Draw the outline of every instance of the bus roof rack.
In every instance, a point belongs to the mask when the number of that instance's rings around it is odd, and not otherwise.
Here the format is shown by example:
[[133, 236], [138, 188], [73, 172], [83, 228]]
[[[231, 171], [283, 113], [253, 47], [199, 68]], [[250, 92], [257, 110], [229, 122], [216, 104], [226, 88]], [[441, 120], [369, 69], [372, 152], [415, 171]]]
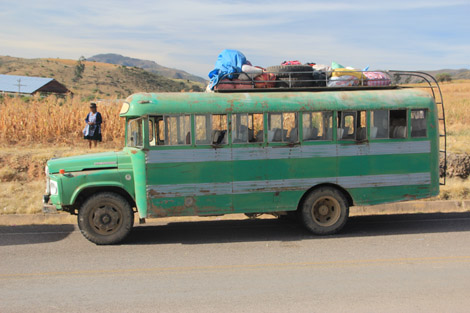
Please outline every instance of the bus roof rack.
[[422, 84], [432, 82], [438, 85], [433, 76], [424, 72], [410, 71], [387, 70], [371, 71], [360, 71], [345, 69], [337, 69], [333, 71], [316, 71], [312, 69], [311, 71], [273, 72], [264, 72], [260, 75], [251, 74], [242, 72], [223, 75], [218, 82], [213, 88], [215, 92], [225, 93], [240, 92], [276, 92], [299, 91], [327, 91], [350, 90], [366, 90], [385, 89], [408, 88], [430, 88]]

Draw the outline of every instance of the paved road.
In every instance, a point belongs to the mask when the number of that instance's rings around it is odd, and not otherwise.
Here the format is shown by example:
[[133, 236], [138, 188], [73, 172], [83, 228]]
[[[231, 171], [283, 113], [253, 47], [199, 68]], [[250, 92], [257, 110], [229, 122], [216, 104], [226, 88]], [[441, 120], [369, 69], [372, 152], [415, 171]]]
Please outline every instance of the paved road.
[[320, 238], [310, 235], [294, 222], [269, 219], [261, 220], [223, 220], [219, 221], [165, 222], [137, 226], [126, 242], [118, 246], [96, 246], [86, 241], [73, 225], [0, 226], [0, 312], [311, 312], [470, 312], [470, 213], [446, 214], [357, 217], [352, 219], [340, 235]]

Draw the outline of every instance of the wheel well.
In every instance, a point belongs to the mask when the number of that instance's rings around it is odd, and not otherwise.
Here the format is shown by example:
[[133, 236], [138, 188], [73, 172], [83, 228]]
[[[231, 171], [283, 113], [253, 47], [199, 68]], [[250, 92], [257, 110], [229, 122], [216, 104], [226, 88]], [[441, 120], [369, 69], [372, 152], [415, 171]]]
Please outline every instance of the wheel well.
[[84, 201], [90, 196], [97, 193], [102, 192], [113, 192], [122, 196], [127, 200], [133, 209], [137, 206], [134, 200], [127, 191], [121, 188], [112, 186], [104, 186], [102, 187], [92, 187], [84, 189], [80, 193], [77, 197], [73, 205], [69, 207], [71, 213], [77, 213], [81, 206]]
[[347, 199], [348, 203], [349, 206], [353, 206], [354, 202], [350, 194], [345, 189], [338, 185], [330, 183], [326, 183], [322, 184], [316, 185], [307, 190], [303, 195], [298, 204], [298, 210], [306, 197], [308, 195], [307, 194], [314, 190], [324, 187], [328, 187], [333, 188], [340, 191], [345, 197]]

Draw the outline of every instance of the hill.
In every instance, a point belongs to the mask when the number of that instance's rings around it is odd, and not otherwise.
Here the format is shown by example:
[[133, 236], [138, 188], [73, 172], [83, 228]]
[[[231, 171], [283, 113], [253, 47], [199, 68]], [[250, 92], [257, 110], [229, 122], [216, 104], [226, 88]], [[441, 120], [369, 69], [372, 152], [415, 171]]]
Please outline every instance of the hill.
[[204, 83], [207, 81], [203, 78], [195, 75], [193, 75], [181, 70], [165, 67], [160, 65], [153, 61], [134, 58], [123, 56], [122, 55], [109, 53], [110, 54], [101, 54], [93, 56], [86, 59], [89, 61], [94, 61], [98, 62], [142, 68], [152, 73], [160, 75], [169, 78], [178, 79], [182, 79]]
[[[436, 78], [436, 76], [440, 74], [445, 73], [449, 74], [453, 80], [470, 80], [470, 70], [466, 69], [442, 69], [440, 70], [417, 70], [417, 72], [423, 72], [431, 75]], [[422, 83], [425, 81], [419, 77], [403, 75], [394, 74], [394, 82], [401, 84], [409, 84]]]
[[450, 74], [453, 80], [464, 79], [470, 79], [470, 70], [466, 69], [443, 69], [441, 70], [429, 71], [425, 71], [425, 72], [430, 74], [434, 76], [434, 77], [439, 74], [446, 73]]
[[54, 78], [65, 86], [75, 94], [79, 94], [88, 99], [113, 97], [124, 98], [133, 93], [140, 92], [160, 92], [199, 91], [203, 89], [203, 84], [195, 82], [189, 82], [185, 80], [171, 79], [151, 73], [141, 68], [97, 62], [87, 61], [80, 62], [84, 65], [83, 71], [81, 74], [82, 78], [77, 79], [76, 74], [78, 60], [60, 59], [28, 59], [5, 56], [0, 56], [0, 74], [4, 74], [28, 76], [36, 76]]

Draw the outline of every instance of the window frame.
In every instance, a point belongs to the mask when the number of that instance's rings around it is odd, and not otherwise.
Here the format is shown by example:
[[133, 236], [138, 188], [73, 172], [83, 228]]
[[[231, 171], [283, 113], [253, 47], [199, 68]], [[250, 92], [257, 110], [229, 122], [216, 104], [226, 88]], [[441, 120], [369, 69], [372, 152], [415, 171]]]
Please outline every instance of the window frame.
[[[335, 111], [331, 110], [323, 110], [321, 111], [307, 111], [301, 112], [301, 120], [299, 117], [299, 121], [302, 120], [301, 134], [302, 136], [301, 142], [305, 143], [326, 142], [332, 142], [334, 139], [334, 127]], [[316, 113], [320, 113], [323, 120], [323, 118], [325, 113], [331, 113], [331, 126], [330, 124], [331, 132], [331, 138], [329, 139], [304, 139], [304, 129], [306, 128], [304, 125], [304, 116], [313, 114]], [[299, 127], [299, 140], [300, 138], [300, 125]], [[322, 120], [322, 125], [324, 128], [323, 122]]]
[[[150, 132], [147, 139], [148, 146], [152, 149], [156, 148], [171, 147], [193, 147], [193, 114], [182, 113], [184, 114], [156, 114], [148, 116], [149, 124], [153, 119], [154, 133], [154, 145], [150, 140]], [[189, 116], [189, 126], [190, 138], [189, 136], [190, 143], [178, 144], [167, 144], [166, 131], [167, 131], [166, 118], [169, 117], [183, 117], [185, 116]], [[163, 132], [160, 131], [160, 122], [163, 122]], [[163, 142], [160, 138], [163, 133]], [[150, 131], [150, 126], [148, 130]], [[186, 143], [186, 137], [185, 140]]]
[[[299, 111], [285, 111], [280, 112], [267, 112], [266, 115], [266, 127], [265, 132], [266, 136], [265, 137], [266, 143], [271, 145], [274, 144], [290, 145], [295, 144], [300, 144], [300, 126], [301, 126], [299, 117], [301, 112]], [[297, 129], [297, 137], [296, 141], [292, 141], [284, 140], [283, 129], [284, 131], [284, 114], [294, 114], [295, 116], [295, 125]], [[275, 141], [269, 140], [269, 131], [271, 131], [270, 125], [271, 119], [271, 115], [278, 115], [280, 114], [281, 116], [281, 141]], [[273, 138], [274, 136], [276, 134], [273, 134]], [[287, 139], [287, 135], [286, 133], [286, 137]]]
[[[419, 139], [428, 138], [429, 136], [429, 125], [428, 127], [429, 119], [429, 109], [427, 108], [419, 108], [415, 109], [409, 109], [409, 128], [408, 126], [409, 134], [409, 139]], [[424, 116], [425, 122], [425, 127], [426, 135], [424, 136], [412, 136], [412, 111], [424, 111], [425, 117]]]
[[[175, 117], [179, 117], [184, 119], [187, 115], [189, 118], [189, 143], [186, 143], [187, 133], [183, 141], [185, 142], [184, 144], [165, 144], [160, 146], [167, 146], [171, 147], [180, 146], [192, 146], [192, 131], [191, 114], [188, 114], [184, 113], [182, 114], [170, 114], [162, 115], [164, 124], [164, 137], [165, 141], [169, 141], [168, 134], [168, 127], [167, 118]], [[176, 130], [179, 131], [179, 130], [180, 129]]]
[[372, 138], [371, 134], [370, 136], [370, 140], [387, 140], [392, 139], [394, 138], [390, 138], [390, 109], [372, 109], [368, 112], [370, 112], [369, 125], [370, 125], [369, 130], [369, 132], [372, 132], [372, 115], [374, 111], [386, 111], [387, 115], [387, 124], [386, 137], [382, 137], [380, 138], [376, 137]]
[[[336, 129], [337, 141], [353, 142], [357, 141], [357, 121], [358, 121], [357, 117], [359, 110], [339, 110], [341, 111], [337, 111], [337, 121], [339, 118], [339, 126], [337, 122], [337, 126]], [[342, 133], [340, 137], [339, 135], [339, 131], [340, 129], [344, 129], [342, 126], [345, 119], [345, 113], [354, 113], [353, 118], [354, 129], [353, 138], [343, 138], [344, 134]], [[347, 114], [346, 116], [350, 116], [350, 114]]]
[[[219, 113], [198, 113], [193, 114], [194, 118], [194, 146], [205, 146], [220, 147], [229, 146], [231, 142], [231, 114], [223, 113], [219, 114]], [[224, 136], [224, 142], [219, 144], [213, 142], [211, 136], [212, 138], [212, 132], [214, 131], [213, 126], [213, 115], [223, 116], [227, 117], [226, 118], [226, 132]], [[197, 143], [197, 116], [209, 116], [209, 127], [211, 134], [209, 138], [209, 143]], [[206, 132], [207, 130], [207, 123], [206, 125]]]
[[[230, 139], [230, 144], [237, 145], [251, 144], [252, 145], [260, 145], [265, 143], [265, 114], [263, 113], [247, 113], [243, 112], [241, 113], [234, 113], [230, 114], [230, 135], [231, 141]], [[262, 141], [249, 141], [250, 137], [249, 133], [250, 125], [247, 126], [247, 141], [245, 142], [234, 142], [234, 129], [236, 126], [236, 115], [246, 116], [247, 118], [247, 124], [250, 124], [249, 121], [250, 115], [252, 119], [251, 124], [253, 134], [253, 138], [257, 138], [257, 134], [255, 134], [254, 128], [254, 119], [255, 121], [254, 115], [260, 115], [262, 118], [262, 129], [261, 129], [263, 132]]]
[[[146, 143], [148, 142], [148, 132], [146, 132], [145, 128], [149, 126], [144, 124], [146, 124], [148, 119], [144, 116], [136, 118], [128, 119], [126, 125], [126, 147], [133, 148], [142, 149], [146, 147]], [[140, 121], [141, 141], [141, 145], [129, 145], [129, 132], [130, 124], [131, 122], [135, 122], [139, 123]]]
[[[411, 139], [410, 134], [410, 123], [409, 121], [410, 109], [406, 108], [394, 108], [392, 109], [388, 109], [389, 125], [389, 140], [407, 140]], [[406, 136], [404, 137], [394, 137], [390, 136], [391, 126], [391, 111], [402, 111], [404, 110], [405, 112], [405, 118]]]

